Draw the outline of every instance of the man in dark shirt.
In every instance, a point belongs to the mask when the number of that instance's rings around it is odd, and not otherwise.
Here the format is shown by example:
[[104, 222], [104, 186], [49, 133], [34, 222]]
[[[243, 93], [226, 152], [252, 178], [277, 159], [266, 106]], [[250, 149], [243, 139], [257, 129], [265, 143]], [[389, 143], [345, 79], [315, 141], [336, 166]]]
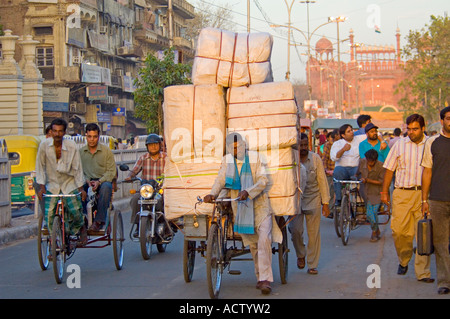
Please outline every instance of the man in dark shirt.
[[450, 184], [449, 180], [450, 172], [450, 107], [446, 107], [440, 113], [442, 128], [441, 133], [430, 138], [425, 145], [423, 158], [421, 164], [424, 168], [422, 176], [422, 209], [424, 216], [429, 213], [433, 221], [433, 242], [435, 250], [437, 275], [438, 294], [446, 294], [450, 293], [450, 257], [448, 249], [449, 245], [450, 227]]

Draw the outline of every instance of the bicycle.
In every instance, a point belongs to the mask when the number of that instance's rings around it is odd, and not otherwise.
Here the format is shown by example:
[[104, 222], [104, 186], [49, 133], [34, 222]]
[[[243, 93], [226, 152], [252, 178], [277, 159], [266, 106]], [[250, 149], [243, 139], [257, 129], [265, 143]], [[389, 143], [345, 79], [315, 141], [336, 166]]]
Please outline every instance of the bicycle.
[[[357, 229], [360, 225], [370, 225], [370, 222], [366, 218], [366, 205], [359, 191], [359, 185], [363, 182], [356, 180], [339, 180], [333, 179], [334, 181], [343, 184], [342, 191], [342, 197], [339, 214], [336, 209], [339, 228], [338, 238], [339, 236], [341, 238], [343, 245], [347, 245], [350, 235], [350, 231]], [[378, 212], [378, 216], [388, 216], [384, 221], [378, 222], [378, 225], [386, 225], [390, 219], [390, 208], [384, 205], [380, 205], [380, 211]], [[336, 218], [335, 220], [335, 226], [336, 224]]]
[[[62, 283], [64, 275], [65, 262], [73, 256], [77, 248], [101, 248], [112, 244], [115, 264], [118, 271], [123, 268], [123, 246], [124, 236], [122, 216], [120, 210], [115, 210], [110, 204], [110, 209], [108, 213], [107, 228], [103, 231], [96, 232], [87, 230], [89, 239], [86, 245], [78, 245], [79, 239], [79, 235], [70, 235], [67, 231], [65, 225], [65, 207], [63, 199], [79, 196], [79, 194], [43, 194], [44, 197], [53, 198], [58, 198], [55, 215], [53, 219], [52, 229], [50, 234], [48, 227], [44, 226], [44, 214], [41, 213], [39, 220], [38, 243], [38, 252], [39, 262], [42, 270], [47, 270], [50, 261], [52, 261], [55, 279], [58, 284]], [[106, 244], [101, 246], [91, 245], [100, 241], [106, 241]], [[110, 217], [113, 216], [112, 235], [111, 234], [111, 228]]]

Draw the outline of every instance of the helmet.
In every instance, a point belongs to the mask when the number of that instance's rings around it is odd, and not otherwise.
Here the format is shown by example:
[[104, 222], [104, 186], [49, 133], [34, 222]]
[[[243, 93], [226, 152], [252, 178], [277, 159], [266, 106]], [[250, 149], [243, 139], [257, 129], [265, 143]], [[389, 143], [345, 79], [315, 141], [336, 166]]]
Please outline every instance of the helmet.
[[152, 133], [153, 134], [149, 134], [146, 139], [145, 145], [156, 143], [160, 143], [161, 141], [161, 137], [160, 139], [159, 135]]

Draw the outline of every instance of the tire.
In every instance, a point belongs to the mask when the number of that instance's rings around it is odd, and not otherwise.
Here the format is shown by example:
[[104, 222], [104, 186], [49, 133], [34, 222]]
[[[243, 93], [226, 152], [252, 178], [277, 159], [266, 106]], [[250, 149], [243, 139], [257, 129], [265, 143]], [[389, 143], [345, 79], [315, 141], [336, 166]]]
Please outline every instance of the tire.
[[53, 222], [51, 240], [51, 247], [53, 264], [54, 276], [57, 283], [60, 284], [62, 283], [64, 275], [65, 261], [66, 257], [65, 246], [65, 239], [63, 233], [63, 227], [61, 218], [59, 215], [55, 215]]
[[144, 260], [146, 260], [150, 259], [151, 254], [152, 250], [152, 243], [153, 239], [151, 236], [151, 227], [152, 219], [147, 216], [142, 216], [140, 222], [140, 226], [141, 228], [139, 232], [141, 253]]
[[287, 227], [285, 223], [285, 217], [281, 216], [277, 218], [278, 220], [278, 225], [282, 233], [283, 239], [282, 238], [282, 243], [278, 244], [278, 252], [279, 266], [281, 282], [282, 284], [286, 284], [287, 282], [288, 270], [288, 250], [289, 252], [288, 246]]
[[50, 238], [48, 235], [48, 233], [44, 234], [43, 226], [44, 224], [44, 215], [45, 214], [41, 213], [40, 214], [38, 222], [38, 234], [37, 239], [38, 253], [38, 257], [40, 266], [43, 271], [47, 270], [49, 265], [49, 261], [48, 257], [50, 253]]
[[335, 231], [337, 235], [338, 239], [339, 238], [341, 237], [340, 226], [340, 219], [341, 211], [340, 207], [335, 207], [334, 218], [334, 223]]
[[208, 291], [211, 299], [217, 299], [219, 295], [221, 284], [223, 269], [222, 247], [220, 241], [220, 232], [219, 228], [217, 224], [212, 224], [209, 229], [208, 237], [207, 241], [206, 264], [207, 279], [208, 287]]
[[183, 268], [184, 278], [186, 283], [191, 282], [193, 275], [195, 263], [196, 249], [196, 241], [194, 241], [184, 240], [183, 264]]
[[112, 236], [113, 246], [113, 252], [115, 265], [117, 270], [121, 270], [123, 266], [124, 254], [123, 244], [124, 238], [123, 222], [122, 215], [119, 209], [114, 211], [110, 211], [110, 216], [113, 215], [113, 232]]
[[349, 239], [351, 227], [351, 209], [348, 195], [343, 195], [342, 201], [341, 203], [340, 224], [340, 228], [341, 238], [343, 245], [347, 245]]

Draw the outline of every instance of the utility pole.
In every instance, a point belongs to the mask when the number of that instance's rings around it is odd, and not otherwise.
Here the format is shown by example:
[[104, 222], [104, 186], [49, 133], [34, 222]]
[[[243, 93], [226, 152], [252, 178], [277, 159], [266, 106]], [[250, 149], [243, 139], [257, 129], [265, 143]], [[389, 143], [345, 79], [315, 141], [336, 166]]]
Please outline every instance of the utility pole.
[[284, 0], [284, 3], [286, 3], [286, 6], [288, 10], [288, 46], [287, 59], [287, 63], [286, 80], [288, 80], [289, 81], [291, 77], [291, 13], [292, 7], [294, 4], [294, 0], [292, 0], [290, 5], [289, 6], [286, 0]]
[[247, 33], [250, 33], [250, 0], [247, 0]]
[[172, 47], [173, 47], [173, 7], [172, 0], [168, 0], [168, 10], [167, 15], [168, 13], [169, 32], [169, 46]]
[[[310, 3], [314, 3], [317, 1], [312, 1], [306, 0], [308, 1], [300, 1], [300, 3], [306, 3], [307, 7], [307, 35], [308, 43], [307, 50], [308, 48], [308, 53], [307, 72], [308, 70], [307, 81], [309, 98], [310, 102], [312, 100], [312, 96], [311, 75], [311, 61], [310, 44], [310, 40], [309, 19], [309, 5]], [[311, 119], [312, 114], [312, 110], [310, 108], [309, 118]]]

